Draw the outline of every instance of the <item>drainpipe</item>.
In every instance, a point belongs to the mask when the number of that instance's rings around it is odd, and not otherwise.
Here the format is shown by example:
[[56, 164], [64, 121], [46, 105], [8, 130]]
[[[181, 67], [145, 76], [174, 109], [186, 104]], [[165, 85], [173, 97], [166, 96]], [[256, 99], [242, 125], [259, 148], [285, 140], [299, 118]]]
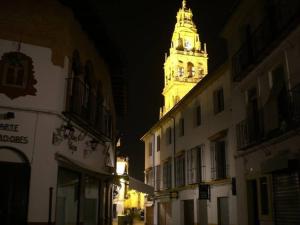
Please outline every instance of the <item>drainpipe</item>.
[[173, 164], [172, 169], [173, 167], [172, 174], [172, 179], [173, 177], [172, 182], [173, 183], [172, 186], [174, 189], [175, 187], [175, 168], [176, 170], [175, 162], [176, 146], [176, 130], [175, 121], [175, 117], [171, 116], [170, 117], [173, 121], [173, 154], [172, 159], [173, 163], [171, 164]]
[[151, 132], [150, 134], [152, 135], [152, 140], [153, 138], [152, 145], [152, 150], [151, 148], [152, 154], [152, 159], [153, 163], [152, 161], [153, 165], [152, 163], [153, 167], [153, 181], [154, 189], [155, 191], [155, 186], [156, 178], [155, 180], [156, 176], [155, 163], [155, 134]]

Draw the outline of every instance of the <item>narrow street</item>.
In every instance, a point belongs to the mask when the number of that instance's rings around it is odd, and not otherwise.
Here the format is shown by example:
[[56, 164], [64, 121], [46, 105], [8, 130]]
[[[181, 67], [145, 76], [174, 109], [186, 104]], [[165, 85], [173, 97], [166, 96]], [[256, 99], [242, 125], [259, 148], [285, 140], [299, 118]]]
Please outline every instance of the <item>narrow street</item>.
[[174, 0], [158, 1], [42, 0], [2, 0], [0, 11], [0, 225], [300, 225], [300, 4], [300, 0]]
[[[134, 225], [144, 225], [145, 224], [144, 221], [142, 221], [138, 219], [134, 219], [133, 224]], [[113, 225], [126, 225], [124, 224], [118, 224], [118, 220], [116, 219], [114, 220], [113, 221]]]

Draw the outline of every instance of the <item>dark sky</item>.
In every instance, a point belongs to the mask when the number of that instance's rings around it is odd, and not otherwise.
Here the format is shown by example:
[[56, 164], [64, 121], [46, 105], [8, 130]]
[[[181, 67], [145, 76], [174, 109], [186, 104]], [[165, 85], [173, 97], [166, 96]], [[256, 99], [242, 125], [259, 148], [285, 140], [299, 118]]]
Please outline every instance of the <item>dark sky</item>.
[[[169, 52], [172, 34], [176, 21], [176, 14], [181, 5], [181, 0], [163, 0], [159, 1], [155, 0], [150, 1], [142, 0], [111, 0], [106, 2], [101, 1], [100, 14], [102, 15], [108, 34], [118, 46], [121, 51], [122, 57], [125, 64], [125, 74], [128, 80], [128, 111], [124, 123], [124, 135], [121, 152], [124, 155], [128, 155], [130, 159], [129, 170], [130, 175], [142, 180], [144, 179], [144, 146], [140, 139], [147, 130], [158, 120], [159, 112], [159, 107], [163, 105], [163, 99], [161, 94], [163, 87], [163, 65], [165, 52]], [[187, 6], [191, 8], [194, 15], [193, 19], [199, 32], [201, 43], [206, 42], [209, 56], [209, 71], [211, 71], [225, 59], [225, 42], [219, 38], [219, 33], [232, 7], [234, 0], [187, 0]]]

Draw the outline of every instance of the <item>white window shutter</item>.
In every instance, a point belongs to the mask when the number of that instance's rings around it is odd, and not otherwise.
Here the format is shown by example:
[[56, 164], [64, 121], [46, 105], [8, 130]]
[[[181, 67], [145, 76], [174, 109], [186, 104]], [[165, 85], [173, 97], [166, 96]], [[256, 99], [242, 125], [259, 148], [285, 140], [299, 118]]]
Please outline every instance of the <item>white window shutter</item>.
[[203, 145], [202, 144], [200, 150], [201, 162], [201, 166], [200, 164], [201, 168], [201, 177], [202, 181], [206, 180], [206, 174], [205, 167], [206, 169], [205, 156], [205, 146]]
[[216, 156], [215, 151], [215, 142], [211, 142], [210, 144], [211, 152], [211, 179], [214, 180], [216, 179], [216, 164], [215, 166], [216, 161], [215, 156]]
[[228, 142], [228, 140], [226, 139], [224, 140], [225, 144], [225, 153], [226, 167], [226, 177], [229, 177], [230, 174], [229, 173], [230, 164], [229, 163], [229, 150], [228, 145], [229, 147]]

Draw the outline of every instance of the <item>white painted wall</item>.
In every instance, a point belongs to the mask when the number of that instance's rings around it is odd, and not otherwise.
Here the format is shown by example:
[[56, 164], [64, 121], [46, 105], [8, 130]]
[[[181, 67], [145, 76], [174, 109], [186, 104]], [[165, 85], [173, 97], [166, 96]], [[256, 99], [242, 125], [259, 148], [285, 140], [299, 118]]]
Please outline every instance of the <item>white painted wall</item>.
[[[85, 149], [87, 149], [86, 141], [92, 140], [91, 136], [87, 135], [84, 140], [74, 143], [77, 147], [77, 151], [73, 152], [69, 149], [67, 140], [63, 140], [61, 144], [55, 146], [52, 142], [52, 136], [56, 129], [65, 123], [61, 112], [65, 110], [66, 80], [68, 73], [68, 58], [65, 59], [65, 65], [63, 68], [53, 65], [51, 61], [51, 50], [47, 48], [21, 43], [21, 52], [32, 58], [33, 62], [34, 77], [37, 81], [35, 88], [37, 89], [36, 96], [31, 96], [19, 97], [13, 100], [1, 93], [0, 96], [0, 114], [11, 112], [15, 112], [15, 118], [10, 120], [1, 120], [0, 123], [19, 124], [18, 132], [0, 130], [0, 134], [5, 135], [15, 135], [28, 137], [28, 143], [24, 144], [0, 142], [0, 146], [11, 146], [23, 152], [29, 160], [31, 166], [30, 187], [28, 218], [28, 222], [46, 222], [48, 219], [49, 187], [53, 187], [53, 201], [52, 220], [55, 221], [55, 207], [58, 163], [54, 154], [59, 153], [73, 160], [75, 160], [97, 171], [104, 171], [105, 164], [104, 159], [104, 144], [98, 144], [97, 149], [89, 154], [85, 156]], [[16, 51], [18, 43], [0, 39], [0, 57], [4, 53], [12, 51]], [[0, 156], [0, 160], [7, 161], [17, 160], [13, 154], [1, 150]], [[79, 135], [80, 131], [76, 127], [74, 135]]]

